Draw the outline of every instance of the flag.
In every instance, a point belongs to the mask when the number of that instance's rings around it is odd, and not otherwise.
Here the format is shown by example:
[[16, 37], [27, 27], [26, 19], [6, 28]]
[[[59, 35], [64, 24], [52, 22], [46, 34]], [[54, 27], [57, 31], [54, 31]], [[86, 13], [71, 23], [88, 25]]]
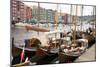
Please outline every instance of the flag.
[[21, 63], [24, 59], [24, 46], [23, 49], [20, 56], [21, 56]]

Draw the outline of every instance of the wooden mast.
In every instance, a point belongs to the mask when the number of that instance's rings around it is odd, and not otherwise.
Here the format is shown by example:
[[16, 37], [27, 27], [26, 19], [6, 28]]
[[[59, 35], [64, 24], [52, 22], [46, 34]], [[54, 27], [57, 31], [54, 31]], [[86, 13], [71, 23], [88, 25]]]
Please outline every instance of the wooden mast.
[[94, 7], [95, 19], [95, 31], [96, 29], [96, 6]]
[[58, 7], [58, 3], [57, 5], [57, 9], [55, 15], [55, 30], [57, 30], [57, 26], [58, 20], [58, 11], [57, 13]]
[[[57, 31], [57, 27], [58, 25], [57, 26], [58, 22], [58, 11], [57, 13], [58, 8], [58, 4], [57, 3], [57, 8], [55, 14], [55, 20], [54, 18], [55, 26], [55, 31]], [[56, 36], [57, 36], [55, 33], [55, 39], [56, 41]], [[55, 44], [55, 49], [56, 47], [56, 42]]]
[[[39, 28], [40, 16], [40, 3], [38, 1], [38, 26]], [[38, 34], [39, 36], [39, 31]]]
[[[82, 4], [81, 11], [81, 16], [83, 19], [83, 6]], [[82, 28], [83, 23], [82, 22], [82, 18], [81, 20], [81, 31], [83, 31], [83, 26]]]
[[96, 29], [96, 7], [94, 5], [93, 9], [93, 13], [94, 21], [94, 29]]
[[76, 40], [75, 42], [76, 38], [76, 28], [77, 16], [77, 11], [78, 5], [76, 5], [76, 14], [75, 12], [76, 15], [74, 19], [74, 27], [75, 25], [74, 32], [74, 44], [76, 44]]
[[70, 10], [70, 30], [71, 30], [72, 18], [72, 5], [71, 3]]
[[48, 18], [48, 13], [47, 12], [49, 11], [46, 11], [46, 20], [47, 26], [46, 27], [50, 29]]

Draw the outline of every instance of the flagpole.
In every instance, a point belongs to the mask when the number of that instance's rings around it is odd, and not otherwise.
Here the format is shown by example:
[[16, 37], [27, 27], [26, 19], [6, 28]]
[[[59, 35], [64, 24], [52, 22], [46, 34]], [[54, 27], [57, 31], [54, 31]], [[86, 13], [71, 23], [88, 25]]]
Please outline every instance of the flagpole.
[[21, 56], [20, 62], [21, 64], [24, 59], [24, 51], [25, 47], [23, 47], [22, 51], [20, 56]]

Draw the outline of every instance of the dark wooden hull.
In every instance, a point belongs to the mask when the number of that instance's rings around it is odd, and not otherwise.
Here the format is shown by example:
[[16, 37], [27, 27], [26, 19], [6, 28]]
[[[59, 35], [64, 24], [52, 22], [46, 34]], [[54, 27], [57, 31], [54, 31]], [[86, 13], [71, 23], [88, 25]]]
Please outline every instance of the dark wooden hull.
[[70, 63], [75, 62], [73, 61], [79, 57], [80, 56], [71, 56], [60, 53], [59, 56], [59, 63]]

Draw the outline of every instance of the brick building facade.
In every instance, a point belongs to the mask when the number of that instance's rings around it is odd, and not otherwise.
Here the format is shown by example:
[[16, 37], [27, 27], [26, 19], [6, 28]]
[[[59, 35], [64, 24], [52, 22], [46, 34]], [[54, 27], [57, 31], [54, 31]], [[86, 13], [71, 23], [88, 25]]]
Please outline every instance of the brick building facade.
[[21, 22], [26, 22], [24, 21], [28, 20], [32, 18], [32, 9], [26, 5], [22, 2], [17, 0], [11, 0], [11, 9], [12, 21]]

